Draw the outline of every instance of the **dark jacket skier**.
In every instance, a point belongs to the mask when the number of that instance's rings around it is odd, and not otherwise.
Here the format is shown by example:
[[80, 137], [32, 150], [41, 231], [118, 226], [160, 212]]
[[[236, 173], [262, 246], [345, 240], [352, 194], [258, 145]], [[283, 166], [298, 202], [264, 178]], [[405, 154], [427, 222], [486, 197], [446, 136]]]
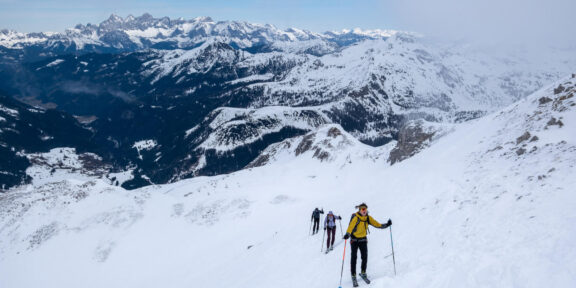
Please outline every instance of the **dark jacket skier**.
[[319, 214], [324, 214], [323, 208], [322, 210], [319, 210], [318, 208], [314, 208], [316, 209], [312, 212], [311, 221], [314, 221], [313, 231], [313, 235], [317, 233], [319, 229], [320, 217], [321, 215]]
[[380, 229], [384, 229], [392, 225], [392, 221], [389, 219], [386, 224], [381, 224], [375, 220], [375, 219], [368, 215], [367, 206], [364, 202], [356, 207], [359, 211], [352, 215], [350, 223], [344, 236], [344, 240], [350, 238], [351, 252], [351, 273], [354, 286], [357, 287], [356, 273], [357, 251], [360, 250], [362, 260], [361, 263], [361, 271], [360, 275], [368, 284], [370, 282], [367, 277], [366, 272], [368, 256], [367, 239], [366, 237], [368, 232], [368, 224]]
[[326, 251], [329, 252], [327, 251], [333, 250], [334, 240], [335, 242], [336, 223], [336, 220], [340, 220], [342, 218], [339, 216], [335, 216], [332, 211], [329, 211], [325, 219], [324, 224], [324, 230], [326, 230], [327, 236], [327, 247]]

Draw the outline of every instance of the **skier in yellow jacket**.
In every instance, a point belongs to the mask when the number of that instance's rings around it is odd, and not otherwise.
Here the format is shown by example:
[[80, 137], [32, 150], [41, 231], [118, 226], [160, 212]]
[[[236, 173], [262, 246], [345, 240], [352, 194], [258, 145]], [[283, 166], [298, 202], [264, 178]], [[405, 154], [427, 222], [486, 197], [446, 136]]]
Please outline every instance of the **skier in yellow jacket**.
[[375, 220], [375, 219], [368, 215], [367, 206], [364, 202], [356, 207], [359, 211], [353, 214], [346, 232], [343, 239], [347, 239], [351, 238], [350, 242], [351, 248], [351, 273], [354, 287], [358, 286], [356, 278], [356, 273], [357, 251], [360, 250], [361, 256], [361, 273], [359, 274], [365, 282], [370, 283], [370, 281], [367, 277], [366, 272], [368, 256], [367, 239], [368, 225], [372, 225], [376, 228], [383, 229], [387, 228], [392, 225], [392, 221], [389, 219], [386, 224], [381, 224]]

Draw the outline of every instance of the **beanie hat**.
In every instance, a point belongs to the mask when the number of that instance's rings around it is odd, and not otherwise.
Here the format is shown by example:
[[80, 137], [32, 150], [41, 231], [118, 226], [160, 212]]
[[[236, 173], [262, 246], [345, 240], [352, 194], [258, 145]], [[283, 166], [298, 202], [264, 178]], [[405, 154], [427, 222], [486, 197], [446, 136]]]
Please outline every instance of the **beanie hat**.
[[366, 208], [367, 210], [368, 206], [364, 203], [360, 203], [362, 204], [357, 205], [355, 208], [359, 209], [364, 208]]

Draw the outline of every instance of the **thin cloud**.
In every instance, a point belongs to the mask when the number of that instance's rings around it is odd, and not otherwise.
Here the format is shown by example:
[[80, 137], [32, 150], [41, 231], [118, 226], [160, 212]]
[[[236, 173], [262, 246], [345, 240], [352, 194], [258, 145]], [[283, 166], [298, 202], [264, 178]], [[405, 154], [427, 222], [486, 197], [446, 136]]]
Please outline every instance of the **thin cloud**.
[[397, 13], [402, 26], [409, 30], [417, 31], [431, 36], [438, 37], [472, 40], [491, 44], [504, 43], [516, 45], [558, 45], [563, 46], [576, 44], [576, 37], [573, 30], [576, 25], [576, 18], [573, 13], [576, 9], [576, 1], [572, 0], [481, 0], [468, 1], [460, 0], [396, 0], [390, 3]]

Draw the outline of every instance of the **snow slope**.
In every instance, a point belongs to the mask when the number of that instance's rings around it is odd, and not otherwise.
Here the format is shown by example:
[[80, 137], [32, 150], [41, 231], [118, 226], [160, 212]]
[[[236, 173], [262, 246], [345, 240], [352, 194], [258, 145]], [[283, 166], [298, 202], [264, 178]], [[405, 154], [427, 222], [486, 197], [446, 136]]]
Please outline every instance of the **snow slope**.
[[[326, 143], [348, 143], [344, 145], [326, 145], [335, 156], [324, 162], [314, 156], [314, 148], [297, 155], [288, 152], [267, 165], [226, 175], [190, 179], [171, 184], [128, 191], [96, 181], [65, 180], [37, 187], [31, 186], [13, 190], [0, 196], [0, 287], [338, 287], [344, 243], [338, 239], [334, 251], [326, 255], [320, 253], [322, 235], [309, 236], [310, 213], [316, 207], [332, 210], [346, 221], [357, 203], [366, 202], [373, 217], [381, 222], [392, 218], [397, 275], [392, 271], [389, 230], [370, 229], [368, 273], [373, 280], [371, 287], [428, 288], [475, 287], [575, 287], [576, 247], [572, 244], [576, 234], [576, 197], [573, 192], [576, 159], [575, 108], [576, 78], [566, 78], [503, 110], [480, 119], [457, 125], [453, 133], [437, 140], [428, 149], [391, 167], [384, 158], [354, 156], [372, 148], [355, 141], [344, 141], [350, 134], [330, 136], [326, 132], [338, 127], [320, 127], [315, 137], [327, 136]], [[347, 248], [342, 287], [351, 287], [349, 272], [349, 252]]]

